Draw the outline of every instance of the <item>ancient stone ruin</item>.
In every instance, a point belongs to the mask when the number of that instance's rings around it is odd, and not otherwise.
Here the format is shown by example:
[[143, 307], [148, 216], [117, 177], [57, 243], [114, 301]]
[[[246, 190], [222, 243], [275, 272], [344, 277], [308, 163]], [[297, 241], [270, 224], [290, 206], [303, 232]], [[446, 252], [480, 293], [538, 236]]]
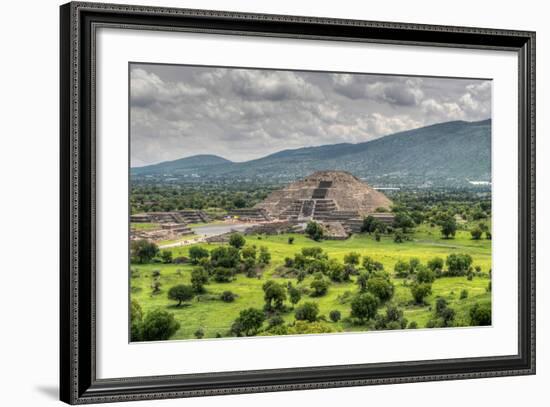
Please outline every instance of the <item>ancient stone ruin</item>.
[[271, 218], [302, 222], [314, 220], [326, 223], [340, 222], [348, 229], [355, 231], [365, 216], [372, 215], [387, 223], [393, 222], [393, 215], [389, 213], [379, 213], [380, 210], [389, 210], [392, 203], [386, 196], [351, 174], [343, 171], [318, 171], [303, 179], [295, 182], [282, 189], [273, 192], [262, 202], [256, 205], [255, 208], [264, 209]]

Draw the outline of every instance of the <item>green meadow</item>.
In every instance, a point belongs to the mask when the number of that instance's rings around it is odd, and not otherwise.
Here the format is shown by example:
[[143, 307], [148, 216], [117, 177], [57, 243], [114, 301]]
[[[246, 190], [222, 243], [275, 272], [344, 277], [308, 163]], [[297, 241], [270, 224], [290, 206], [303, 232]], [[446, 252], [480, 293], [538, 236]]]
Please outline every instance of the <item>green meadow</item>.
[[[410, 239], [402, 243], [394, 243], [392, 235], [383, 235], [378, 242], [370, 235], [362, 234], [354, 235], [346, 240], [326, 240], [315, 242], [302, 234], [256, 235], [245, 236], [247, 245], [265, 246], [271, 254], [271, 262], [263, 268], [257, 277], [249, 277], [239, 272], [231, 282], [218, 283], [210, 279], [205, 294], [195, 296], [192, 300], [178, 307], [167, 295], [169, 288], [179, 284], [190, 284], [192, 270], [196, 267], [189, 264], [131, 264], [130, 292], [131, 298], [139, 303], [144, 313], [159, 308], [173, 313], [180, 327], [170, 339], [195, 339], [194, 333], [201, 328], [205, 338], [229, 336], [229, 329], [242, 310], [249, 308], [263, 309], [264, 303], [264, 293], [261, 286], [270, 279], [285, 284], [291, 282], [296, 288], [309, 287], [314, 276], [308, 275], [301, 283], [294, 277], [284, 277], [284, 259], [300, 252], [302, 248], [321, 247], [330, 258], [342, 262], [346, 254], [353, 251], [382, 263], [385, 271], [391, 274], [391, 280], [395, 287], [392, 302], [401, 308], [408, 323], [415, 322], [419, 328], [424, 328], [433, 315], [435, 299], [442, 296], [455, 312], [455, 326], [469, 326], [469, 311], [475, 303], [491, 303], [491, 293], [487, 288], [490, 282], [491, 258], [491, 240], [473, 240], [469, 231], [458, 230], [454, 239], [443, 239], [438, 228], [424, 224], [409, 235]], [[397, 278], [393, 273], [397, 260], [409, 261], [413, 256], [425, 264], [434, 257], [446, 258], [451, 253], [468, 253], [473, 259], [472, 267], [479, 266], [482, 272], [469, 279], [465, 276], [437, 278], [432, 285], [432, 293], [425, 300], [424, 305], [415, 305], [410, 290], [411, 279]], [[349, 298], [358, 292], [357, 276], [352, 276], [350, 282], [331, 282], [326, 295], [319, 297], [303, 295], [296, 307], [306, 302], [317, 302], [320, 314], [335, 331], [352, 331], [373, 329], [371, 325], [350, 324], [346, 319], [350, 314]], [[173, 258], [188, 257], [190, 246], [170, 248]], [[295, 320], [292, 305], [288, 300], [284, 303], [289, 309], [280, 315], [290, 324]], [[151, 285], [154, 279], [152, 271], [160, 271], [160, 291], [154, 294]], [[237, 295], [233, 302], [223, 302], [218, 298], [221, 293], [228, 290]], [[343, 318], [337, 322], [329, 322], [329, 312], [339, 310]], [[210, 250], [221, 244], [196, 244]], [[467, 298], [460, 297], [462, 290], [467, 290]], [[378, 312], [383, 313], [386, 306], [381, 306]], [[291, 235], [295, 240], [289, 245]]]

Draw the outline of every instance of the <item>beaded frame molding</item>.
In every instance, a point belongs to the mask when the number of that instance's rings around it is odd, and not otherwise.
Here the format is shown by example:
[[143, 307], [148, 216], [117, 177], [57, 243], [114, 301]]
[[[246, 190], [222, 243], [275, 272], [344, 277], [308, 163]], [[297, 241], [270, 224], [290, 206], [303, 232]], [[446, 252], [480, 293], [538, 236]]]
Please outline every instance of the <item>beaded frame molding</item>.
[[[535, 374], [535, 33], [523, 31], [291, 16], [75, 2], [60, 6], [60, 142], [61, 150], [60, 181], [61, 187], [60, 296], [60, 400], [72, 404], [92, 403], [324, 388]], [[95, 259], [95, 36], [97, 27], [112, 27], [136, 30], [161, 30], [253, 36], [328, 40], [511, 51], [517, 52], [519, 63], [519, 121], [518, 125], [519, 165], [518, 172], [519, 232], [518, 295], [519, 317], [518, 354], [506, 356], [347, 365], [142, 377], [100, 379], [96, 378]]]

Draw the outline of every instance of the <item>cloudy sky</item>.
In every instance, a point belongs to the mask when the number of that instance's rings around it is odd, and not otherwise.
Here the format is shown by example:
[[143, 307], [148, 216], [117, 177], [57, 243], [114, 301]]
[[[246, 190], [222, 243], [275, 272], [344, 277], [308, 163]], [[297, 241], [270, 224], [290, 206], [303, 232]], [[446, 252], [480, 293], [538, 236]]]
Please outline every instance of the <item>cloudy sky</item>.
[[130, 75], [131, 166], [135, 167], [200, 154], [215, 154], [234, 161], [244, 161], [257, 158], [285, 149], [346, 142], [358, 143], [401, 131], [436, 123], [454, 120], [476, 121], [491, 117], [491, 82], [486, 80], [396, 76], [365, 74], [263, 70], [167, 65], [131, 64]]

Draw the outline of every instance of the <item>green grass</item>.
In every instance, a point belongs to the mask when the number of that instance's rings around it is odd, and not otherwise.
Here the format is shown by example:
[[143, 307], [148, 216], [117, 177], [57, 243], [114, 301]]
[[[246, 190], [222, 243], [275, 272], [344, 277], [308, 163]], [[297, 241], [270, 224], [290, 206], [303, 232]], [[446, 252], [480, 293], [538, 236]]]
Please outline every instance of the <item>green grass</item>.
[[[282, 265], [285, 257], [292, 257], [304, 247], [321, 246], [331, 257], [342, 261], [345, 254], [353, 250], [383, 263], [385, 270], [391, 272], [398, 259], [407, 260], [412, 257], [417, 257], [424, 263], [436, 256], [444, 258], [450, 253], [469, 253], [472, 257], [474, 266], [479, 265], [486, 274], [491, 268], [491, 242], [486, 240], [473, 241], [468, 231], [459, 231], [454, 239], [442, 239], [436, 229], [424, 225], [411, 236], [412, 240], [396, 245], [391, 237], [384, 236], [378, 243], [371, 236], [355, 235], [344, 241], [329, 241], [315, 242], [300, 234], [269, 236], [247, 236], [247, 243], [267, 247], [272, 255], [272, 263], [265, 268], [261, 278], [248, 278], [240, 273], [231, 283], [209, 283], [206, 287], [208, 294], [216, 295], [228, 289], [238, 295], [234, 302], [227, 303], [214, 299], [203, 301], [193, 300], [189, 306], [176, 307], [167, 297], [167, 291], [173, 285], [190, 282], [190, 274], [193, 267], [189, 265], [132, 265], [133, 269], [139, 270], [138, 277], [131, 278], [131, 296], [139, 302], [145, 312], [160, 307], [174, 313], [181, 326], [172, 339], [194, 338], [193, 333], [201, 326], [207, 338], [215, 337], [217, 333], [225, 336], [229, 328], [241, 310], [251, 307], [262, 308], [264, 304], [262, 286], [267, 279], [275, 279], [279, 282], [291, 281], [295, 286], [297, 280], [279, 277], [275, 273], [276, 268]], [[442, 277], [433, 283], [431, 296], [427, 298], [428, 306], [413, 305], [410, 292], [403, 279], [394, 278], [395, 292], [393, 300], [404, 310], [405, 317], [410, 321], [416, 321], [419, 327], [424, 327], [433, 314], [430, 306], [438, 296], [445, 297], [456, 312], [456, 321], [464, 325], [468, 325], [468, 311], [475, 302], [491, 302], [491, 295], [486, 291], [489, 281], [488, 277], [475, 277], [469, 282], [466, 277]], [[339, 310], [344, 318], [350, 314], [350, 303], [340, 303], [338, 297], [348, 291], [357, 293], [357, 286], [353, 280], [349, 283], [331, 283], [327, 295], [317, 298], [303, 296], [299, 304], [305, 301], [314, 301], [318, 303], [321, 315], [327, 316], [331, 310]], [[161, 293], [156, 295], [151, 295], [152, 270], [161, 270]], [[366, 330], [365, 326], [348, 326], [345, 322], [337, 322], [334, 327], [343, 331]], [[190, 246], [171, 248], [174, 256], [187, 256]], [[294, 320], [294, 312], [288, 312], [282, 316], [289, 322]], [[460, 300], [460, 292], [464, 289], [468, 290], [468, 298]], [[309, 286], [312, 277], [307, 277], [300, 285]], [[218, 244], [199, 244], [211, 250]], [[288, 244], [288, 236], [294, 236], [294, 244]]]
[[158, 229], [160, 226], [161, 225], [157, 223], [153, 223], [145, 222], [147, 223], [132, 222], [130, 225], [132, 229], [141, 230], [149, 230]]

